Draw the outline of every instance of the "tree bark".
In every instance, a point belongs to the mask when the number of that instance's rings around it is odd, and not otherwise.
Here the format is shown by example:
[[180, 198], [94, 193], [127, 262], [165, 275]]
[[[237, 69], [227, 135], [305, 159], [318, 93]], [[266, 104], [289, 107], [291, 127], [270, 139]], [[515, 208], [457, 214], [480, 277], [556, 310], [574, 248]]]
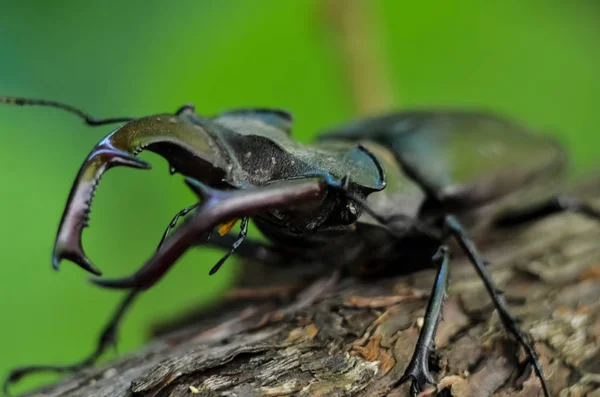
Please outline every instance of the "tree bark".
[[[435, 270], [426, 270], [411, 275], [377, 280], [342, 279], [322, 299], [302, 309], [287, 312], [275, 303], [228, 302], [206, 314], [201, 323], [159, 337], [140, 351], [97, 368], [86, 370], [56, 384], [28, 394], [33, 397], [122, 396], [408, 396], [408, 383], [394, 388], [413, 352]], [[600, 224], [576, 214], [558, 214], [530, 224], [490, 233], [482, 247], [495, 280], [504, 292], [513, 311], [522, 321], [521, 327], [532, 335], [551, 389], [556, 396], [600, 396]], [[452, 263], [449, 297], [444, 304], [444, 316], [437, 333], [436, 346], [431, 362], [440, 389], [455, 397], [476, 396], [542, 396], [539, 381], [526, 369], [524, 354], [505, 333], [478, 278], [470, 264], [459, 256]], [[600, 205], [600, 181], [595, 181], [586, 188], [578, 190], [577, 195], [593, 199], [592, 204]], [[421, 396], [436, 395], [434, 387]]]

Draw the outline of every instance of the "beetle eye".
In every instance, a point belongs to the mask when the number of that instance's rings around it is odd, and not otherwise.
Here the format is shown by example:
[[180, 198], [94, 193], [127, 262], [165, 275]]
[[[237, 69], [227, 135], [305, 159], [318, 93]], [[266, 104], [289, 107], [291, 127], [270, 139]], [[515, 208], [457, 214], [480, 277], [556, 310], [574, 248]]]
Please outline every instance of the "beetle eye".
[[358, 212], [358, 210], [354, 202], [349, 201], [346, 206], [346, 208], [351, 215], [353, 216], [357, 216]]
[[343, 222], [347, 224], [351, 224], [355, 222], [358, 218], [359, 212], [359, 210], [355, 203], [351, 201], [348, 201], [343, 209], [340, 213], [340, 217]]

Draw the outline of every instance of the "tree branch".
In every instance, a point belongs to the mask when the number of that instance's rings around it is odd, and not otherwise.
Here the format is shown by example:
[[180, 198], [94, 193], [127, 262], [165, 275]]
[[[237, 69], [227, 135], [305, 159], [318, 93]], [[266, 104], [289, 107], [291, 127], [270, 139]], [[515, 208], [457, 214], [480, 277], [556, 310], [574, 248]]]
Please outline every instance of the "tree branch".
[[327, 25], [332, 31], [335, 42], [334, 48], [337, 53], [341, 67], [344, 72], [355, 112], [359, 115], [367, 115], [393, 109], [399, 107], [399, 101], [395, 96], [392, 87], [393, 80], [388, 69], [388, 63], [384, 52], [380, 46], [382, 41], [376, 27], [378, 26], [372, 8], [374, 2], [363, 0], [326, 0], [322, 2], [327, 20]]

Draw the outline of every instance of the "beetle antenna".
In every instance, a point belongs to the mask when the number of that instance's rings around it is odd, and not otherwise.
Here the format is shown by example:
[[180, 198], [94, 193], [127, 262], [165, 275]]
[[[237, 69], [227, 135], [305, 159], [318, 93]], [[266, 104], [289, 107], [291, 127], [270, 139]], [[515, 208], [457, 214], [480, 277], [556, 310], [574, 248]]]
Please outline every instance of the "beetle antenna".
[[134, 118], [128, 117], [123, 117], [102, 119], [98, 119], [93, 117], [80, 109], [67, 104], [62, 103], [55, 101], [39, 99], [33, 99], [5, 96], [0, 96], [0, 104], [3, 104], [19, 106], [42, 106], [55, 108], [63, 110], [76, 115], [85, 121], [85, 123], [90, 126], [100, 126], [108, 124], [127, 122], [135, 119]]

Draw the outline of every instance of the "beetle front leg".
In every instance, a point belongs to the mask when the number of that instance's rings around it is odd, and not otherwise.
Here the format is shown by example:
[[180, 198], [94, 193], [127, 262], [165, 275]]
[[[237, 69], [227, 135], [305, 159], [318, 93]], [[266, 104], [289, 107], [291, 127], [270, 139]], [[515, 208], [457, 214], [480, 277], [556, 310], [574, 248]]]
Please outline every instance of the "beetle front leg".
[[172, 229], [176, 227], [178, 222], [180, 218], [184, 217], [192, 211], [196, 209], [201, 204], [196, 203], [181, 210], [175, 215], [167, 227], [162, 236], [157, 247], [157, 251], [161, 247], [165, 240], [169, 235]]
[[[248, 225], [248, 218], [243, 219], [240, 234], [237, 238], [229, 234], [219, 235], [213, 236], [204, 241], [206, 239], [200, 239], [198, 245], [208, 245], [224, 249], [226, 253], [215, 266], [219, 267], [234, 253], [238, 256], [246, 259], [259, 261], [266, 264], [273, 265], [278, 265], [282, 264], [284, 259], [281, 254], [266, 244], [250, 239], [246, 238]], [[184, 217], [192, 211], [199, 207], [201, 203], [196, 203], [181, 210], [175, 215], [165, 231], [158, 245], [157, 250], [161, 247], [165, 240], [176, 226], [180, 218]], [[212, 270], [209, 274], [215, 274]], [[245, 244], [241, 245], [242, 241]]]
[[438, 325], [442, 315], [442, 307], [447, 294], [449, 275], [449, 268], [450, 254], [449, 249], [445, 246], [441, 246], [432, 259], [432, 260], [438, 264], [438, 269], [432, 291], [428, 302], [423, 324], [412, 358], [403, 375], [395, 386], [397, 386], [412, 378], [411, 393], [416, 394], [424, 390], [426, 384], [430, 384], [435, 385], [435, 381], [431, 375], [429, 369], [429, 355], [435, 344], [435, 336]]

